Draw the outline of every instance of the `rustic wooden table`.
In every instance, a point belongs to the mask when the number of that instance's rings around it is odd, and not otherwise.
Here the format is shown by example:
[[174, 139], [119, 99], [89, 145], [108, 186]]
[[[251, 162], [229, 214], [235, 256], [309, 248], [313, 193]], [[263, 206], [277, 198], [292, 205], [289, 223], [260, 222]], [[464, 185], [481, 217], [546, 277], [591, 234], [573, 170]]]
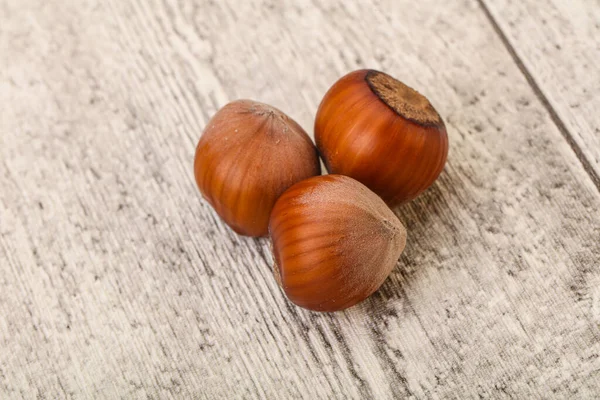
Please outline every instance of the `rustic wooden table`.
[[[597, 0], [323, 1], [97, 0], [0, 0], [0, 398], [272, 398], [597, 398], [600, 394], [600, 5]], [[345, 72], [366, 67], [384, 70], [426, 94], [447, 122], [451, 148], [447, 165], [437, 184], [415, 201], [396, 210], [409, 232], [408, 245], [391, 277], [371, 299], [342, 313], [322, 314], [305, 311], [288, 303], [272, 277], [268, 240], [236, 237], [201, 198], [193, 182], [192, 161], [195, 145], [208, 119], [221, 106], [236, 98], [253, 98], [285, 110], [312, 134], [313, 115], [326, 89]]]

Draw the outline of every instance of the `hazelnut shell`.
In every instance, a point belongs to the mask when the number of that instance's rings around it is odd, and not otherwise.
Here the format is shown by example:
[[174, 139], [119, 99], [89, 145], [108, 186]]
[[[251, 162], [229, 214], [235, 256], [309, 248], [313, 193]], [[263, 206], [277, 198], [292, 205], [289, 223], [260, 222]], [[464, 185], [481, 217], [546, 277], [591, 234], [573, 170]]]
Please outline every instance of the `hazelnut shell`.
[[329, 173], [347, 175], [363, 183], [380, 196], [392, 207], [414, 199], [434, 182], [444, 167], [448, 152], [448, 137], [444, 123], [437, 112], [425, 97], [401, 82], [382, 72], [371, 70], [359, 70], [348, 74], [336, 82], [325, 95], [318, 109], [315, 124], [315, 138], [317, 146]]
[[349, 177], [338, 175], [324, 175], [302, 181], [289, 188], [277, 201], [271, 215], [269, 227], [272, 241], [272, 249], [275, 262], [274, 271], [276, 279], [291, 301], [301, 307], [318, 311], [335, 311], [347, 308], [363, 300], [379, 288], [393, 269], [405, 246], [406, 240], [406, 230], [396, 216], [378, 196], [361, 183]]
[[296, 122], [274, 107], [250, 100], [239, 100], [228, 104], [219, 110], [209, 122], [197, 146], [194, 161], [194, 172], [196, 183], [203, 196], [211, 205], [222, 219], [237, 233], [250, 236], [267, 236], [269, 216], [277, 198], [288, 188], [295, 183], [312, 176], [320, 174], [320, 165], [316, 149], [309, 136]]

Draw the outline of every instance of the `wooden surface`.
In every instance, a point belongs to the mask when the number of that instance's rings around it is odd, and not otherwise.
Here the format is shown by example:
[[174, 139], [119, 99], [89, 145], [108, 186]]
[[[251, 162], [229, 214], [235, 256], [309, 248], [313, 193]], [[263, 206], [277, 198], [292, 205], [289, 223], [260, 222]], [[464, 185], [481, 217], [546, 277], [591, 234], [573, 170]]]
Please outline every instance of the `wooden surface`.
[[[600, 392], [600, 195], [598, 180], [599, 127], [598, 1], [558, 2], [540, 8], [535, 1], [310, 2], [267, 2], [144, 0], [78, 1], [0, 0], [0, 397], [5, 398], [533, 398], [596, 398]], [[236, 98], [253, 98], [285, 110], [311, 133], [314, 114], [326, 89], [342, 74], [361, 67], [380, 68], [426, 94], [447, 122], [450, 144], [448, 163], [438, 182], [417, 200], [396, 210], [408, 230], [408, 247], [385, 285], [367, 301], [342, 313], [318, 314], [297, 308], [288, 303], [272, 277], [268, 241], [238, 237], [225, 227], [199, 195], [193, 181], [192, 160], [195, 145], [208, 119], [219, 107]]]
[[496, 1], [484, 0], [500, 34], [513, 50], [513, 56], [551, 117], [582, 162], [584, 168], [600, 189], [600, 114], [597, 110], [600, 106], [600, 80], [598, 70], [600, 62], [600, 2], [596, 0], [577, 0], [573, 1], [553, 0], [531, 1], [505, 0]]

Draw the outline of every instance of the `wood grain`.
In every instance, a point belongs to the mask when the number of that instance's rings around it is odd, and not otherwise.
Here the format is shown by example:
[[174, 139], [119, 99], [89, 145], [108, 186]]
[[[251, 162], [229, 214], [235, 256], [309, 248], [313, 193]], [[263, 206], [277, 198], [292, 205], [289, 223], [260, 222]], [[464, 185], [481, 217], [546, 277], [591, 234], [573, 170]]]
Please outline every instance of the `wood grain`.
[[[0, 294], [0, 393], [3, 398], [536, 398], [590, 398], [600, 392], [600, 194], [477, 2], [325, 2], [238, 2], [131, 0], [60, 2], [4, 0], [0, 4]], [[319, 314], [302, 310], [288, 303], [272, 277], [268, 242], [235, 236], [200, 197], [193, 180], [193, 149], [207, 120], [219, 107], [236, 98], [252, 98], [281, 108], [310, 132], [319, 101], [331, 83], [348, 71], [365, 67], [383, 70], [425, 93], [446, 121], [450, 142], [448, 165], [433, 188], [397, 213], [408, 229], [408, 246], [391, 277], [367, 302], [341, 313]]]
[[550, 110], [552, 118], [581, 160], [582, 164], [598, 188], [600, 188], [600, 116], [597, 111], [600, 106], [600, 73], [598, 67], [600, 63], [600, 3], [596, 0], [580, 0], [567, 2], [558, 0], [530, 1], [516, 1], [508, 0], [496, 1], [482, 0], [488, 12], [506, 39], [507, 45], [511, 47], [523, 71], [546, 107]]

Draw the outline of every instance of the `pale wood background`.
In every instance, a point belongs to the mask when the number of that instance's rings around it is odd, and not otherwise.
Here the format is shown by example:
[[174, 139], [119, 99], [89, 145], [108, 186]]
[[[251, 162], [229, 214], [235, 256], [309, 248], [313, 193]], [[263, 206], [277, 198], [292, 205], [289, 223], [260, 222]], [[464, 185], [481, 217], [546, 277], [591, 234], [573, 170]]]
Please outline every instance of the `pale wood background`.
[[[600, 13], [598, 0], [323, 1], [95, 0], [0, 0], [0, 398], [67, 398], [215, 398], [597, 398], [600, 394]], [[344, 73], [364, 66], [383, 70], [425, 93], [447, 121], [450, 143], [449, 161], [439, 181], [419, 199], [397, 210], [409, 233], [408, 246], [391, 277], [374, 296], [357, 307], [335, 314], [310, 313], [289, 304], [272, 278], [268, 241], [237, 237], [201, 199], [192, 179], [193, 149], [208, 119], [221, 105], [241, 97], [267, 102], [287, 112], [311, 133], [315, 111], [326, 89]]]

